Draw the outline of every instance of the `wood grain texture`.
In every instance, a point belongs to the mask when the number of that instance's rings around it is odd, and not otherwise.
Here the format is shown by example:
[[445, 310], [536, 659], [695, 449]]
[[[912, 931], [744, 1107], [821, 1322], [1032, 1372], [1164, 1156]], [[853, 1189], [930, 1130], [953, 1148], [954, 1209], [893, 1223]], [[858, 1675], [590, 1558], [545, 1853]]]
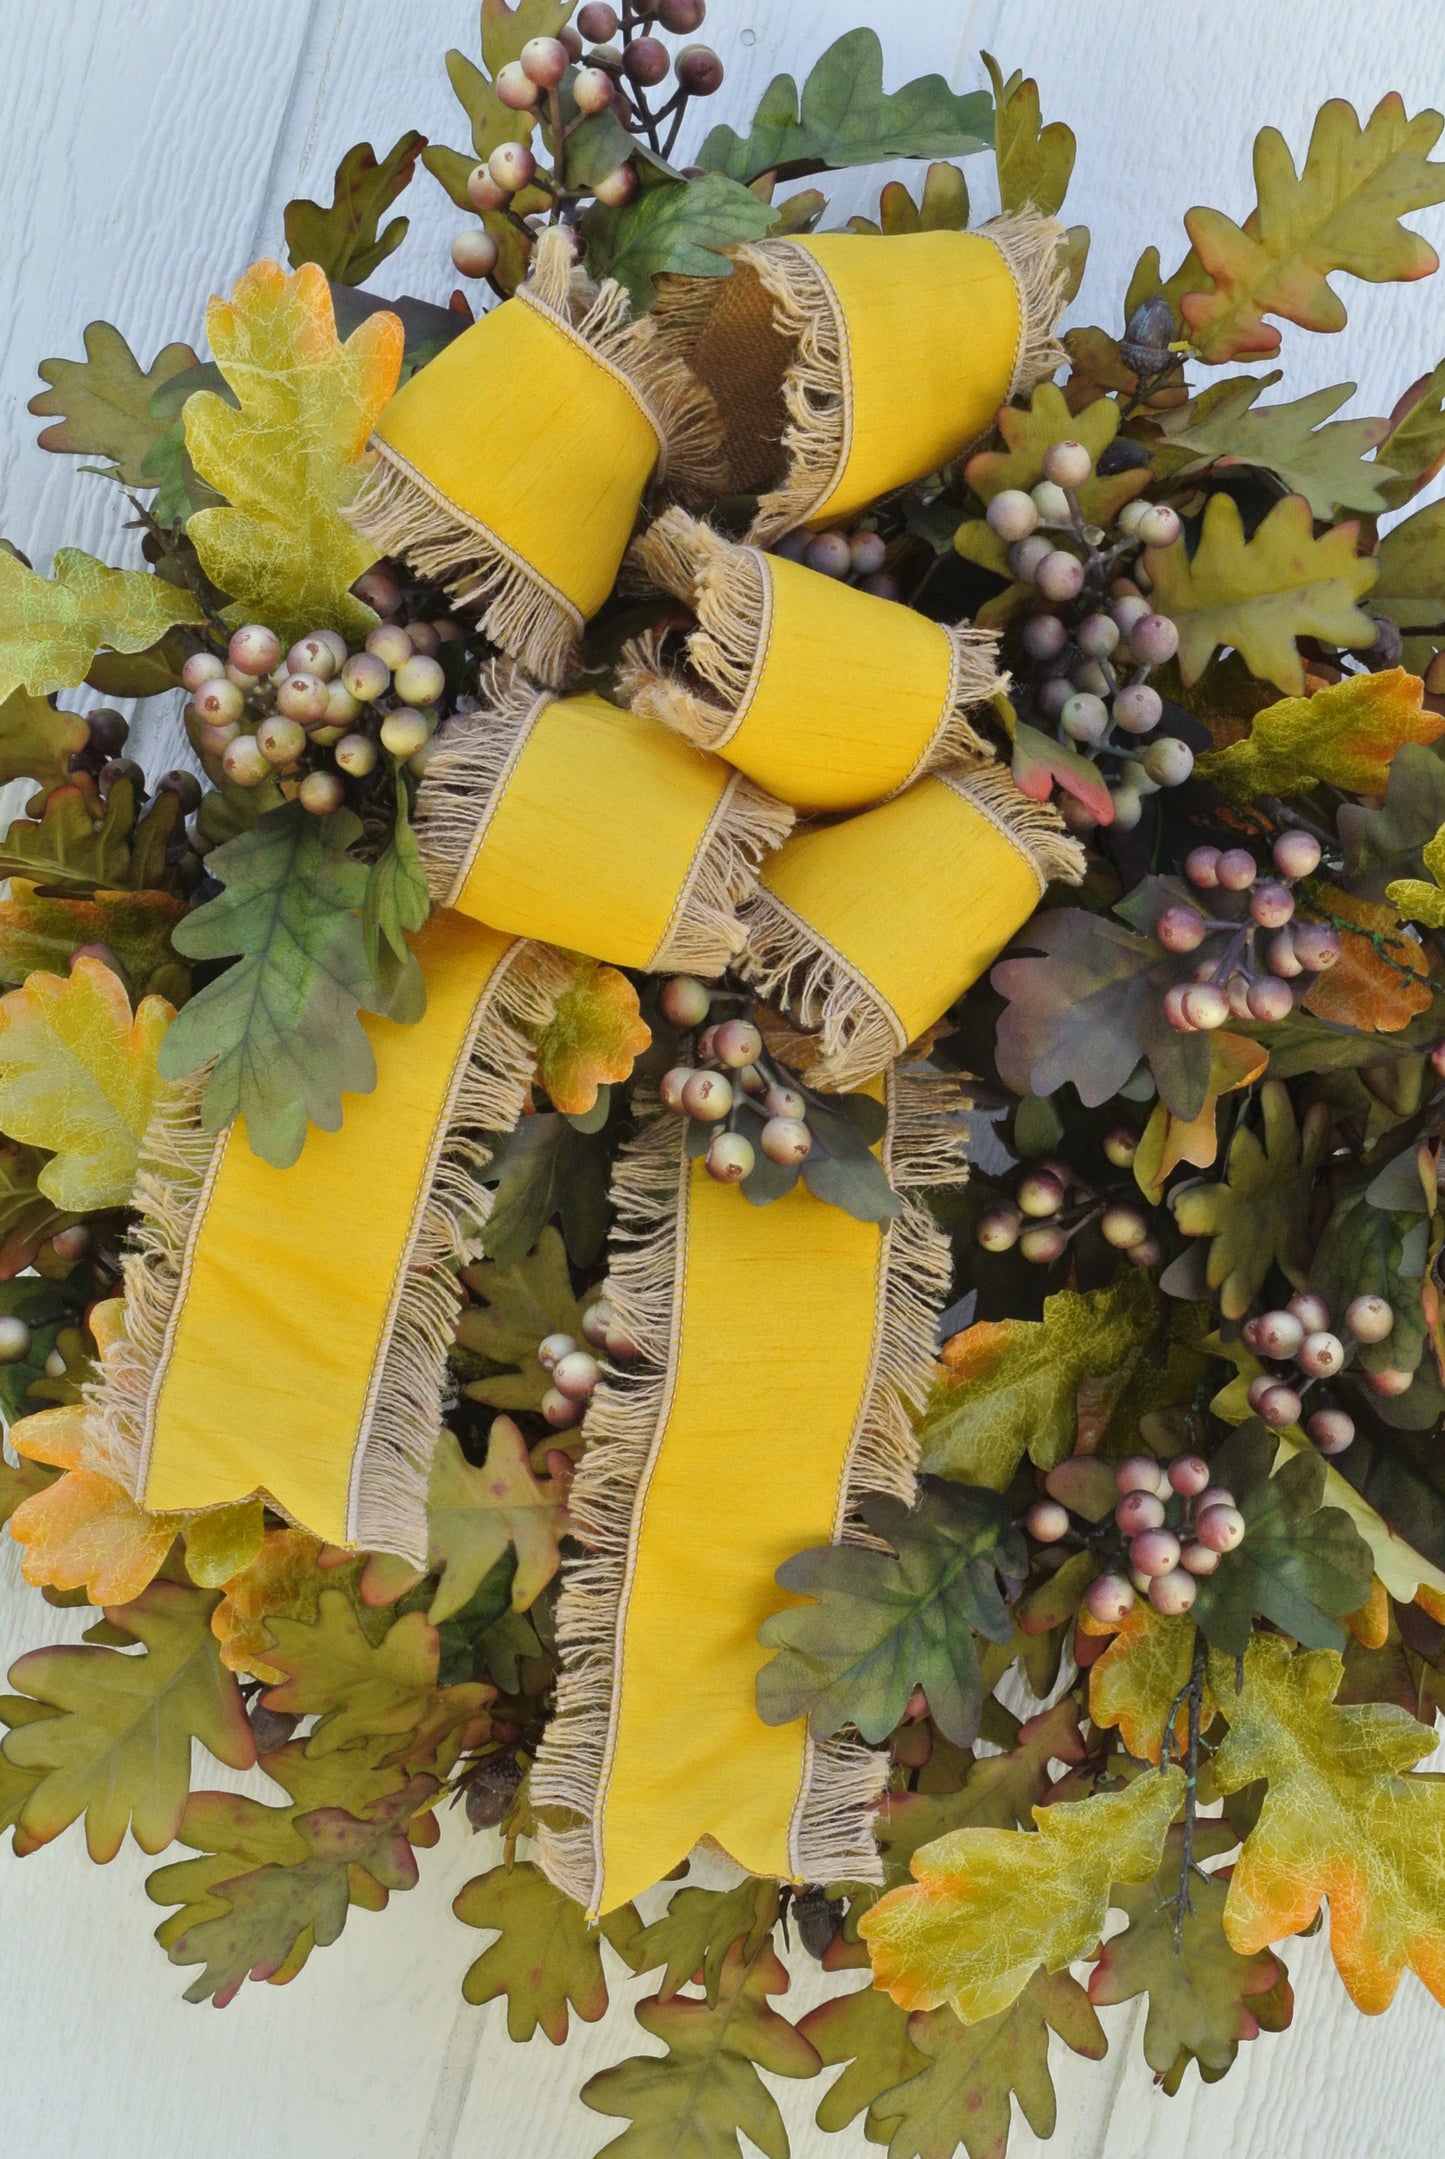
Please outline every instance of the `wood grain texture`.
[[[648, 1982], [619, 1987], [612, 2012], [555, 2056], [539, 2036], [521, 2061], [506, 2039], [501, 2004], [477, 2012], [460, 2002], [459, 1978], [483, 1942], [449, 1914], [455, 1888], [495, 1859], [495, 1839], [468, 1837], [455, 1815], [414, 1890], [380, 1916], [353, 1911], [344, 1937], [285, 1990], [252, 1986], [219, 2018], [180, 2002], [183, 1979], [149, 1939], [159, 1914], [142, 1893], [149, 1862], [132, 1847], [97, 1873], [75, 1833], [21, 1864], [0, 1856], [0, 1983], [8, 2144], [31, 2159], [104, 2151], [113, 2159], [347, 2156], [354, 2159], [589, 2159], [618, 2127], [577, 2107], [576, 2090], [594, 2069], [652, 2046], [627, 2015]], [[78, 354], [84, 324], [101, 316], [120, 327], [144, 362], [176, 336], [200, 344], [205, 300], [261, 253], [282, 254], [281, 210], [294, 193], [327, 198], [333, 167], [350, 142], [369, 137], [381, 152], [409, 125], [460, 147], [467, 140], [440, 63], [448, 43], [474, 50], [476, 9], [458, 0], [8, 0], [0, 100], [9, 171], [0, 344], [1, 530], [44, 567], [57, 544], [135, 560], [108, 485], [37, 449], [26, 403], [41, 356]], [[830, 38], [872, 13], [888, 54], [888, 82], [936, 68], [960, 88], [981, 83], [980, 46], [1038, 76], [1046, 116], [1069, 119], [1081, 141], [1069, 212], [1094, 227], [1094, 254], [1073, 318], [1117, 328], [1121, 293], [1140, 248], [1156, 241], [1170, 269], [1183, 251], [1182, 212], [1197, 200], [1245, 214], [1253, 132], [1268, 120], [1302, 153], [1315, 108], [1332, 94], [1366, 107], [1395, 87], [1413, 108], [1445, 94], [1445, 41], [1435, 0], [1291, 0], [1265, 11], [1253, 0], [1121, 0], [885, 0], [712, 0], [707, 31], [730, 70], [723, 94], [698, 119], [742, 118], [775, 71], [800, 72]], [[1299, 2003], [1292, 2033], [1255, 2042], [1223, 2083], [1162, 2099], [1141, 2059], [1133, 2007], [1105, 2011], [1111, 2058], [1084, 2064], [1055, 2046], [1060, 2128], [1047, 2147], [1016, 2124], [1010, 2159], [1139, 2159], [1230, 2151], [1279, 2159], [1427, 2159], [1445, 2086], [1442, 2012], [1408, 1976], [1389, 2015], [1367, 2025], [1349, 2006], [1319, 1938], [1289, 1950]], [[1285, 328], [1288, 394], [1347, 379], [1363, 386], [1348, 411], [1382, 410], [1440, 355], [1445, 333], [1433, 285], [1372, 287], [1339, 280], [1351, 322], [1332, 340]], [[413, 229], [373, 285], [444, 301], [455, 281], [446, 252], [459, 215], [424, 173], [402, 203]], [[21, 1590], [9, 1547], [0, 1556], [0, 1644], [6, 1660], [41, 1641], [77, 1638], [83, 1621]], [[777, 2084], [796, 2159], [849, 2159], [873, 2147], [811, 2127], [820, 2086]], [[135, 740], [153, 769], [177, 759], [175, 712], [146, 707]], [[832, 188], [836, 217], [874, 206], [880, 173], [843, 175]], [[794, 2014], [821, 1995], [816, 1968], [795, 1957]], [[978, 212], [992, 208], [989, 160], [967, 169]], [[1411, 221], [1445, 249], [1445, 209]], [[197, 1783], [248, 1784], [198, 1762]]]

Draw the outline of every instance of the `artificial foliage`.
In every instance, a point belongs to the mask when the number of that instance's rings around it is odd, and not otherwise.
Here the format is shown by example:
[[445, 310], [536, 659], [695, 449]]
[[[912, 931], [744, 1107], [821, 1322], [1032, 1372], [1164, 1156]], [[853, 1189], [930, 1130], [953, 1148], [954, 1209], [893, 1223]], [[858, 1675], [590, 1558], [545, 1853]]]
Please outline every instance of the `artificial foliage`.
[[[1254, 200], [1196, 208], [1181, 239], [1142, 226], [1127, 291], [1011, 383], [984, 434], [963, 424], [946, 460], [816, 517], [762, 477], [786, 417], [765, 402], [728, 411], [731, 475], [700, 495], [686, 463], [610, 510], [618, 550], [601, 598], [521, 623], [527, 595], [465, 520], [417, 539], [397, 416], [421, 411], [463, 338], [519, 293], [546, 328], [683, 410], [703, 346], [675, 374], [654, 364], [679, 324], [726, 310], [798, 238], [842, 277], [851, 245], [883, 256], [900, 321], [917, 321], [908, 253], [976, 233], [991, 156], [1004, 218], [1045, 233], [1038, 275], [1055, 305], [1083, 279], [1089, 231], [1061, 220], [1076, 153], [1033, 81], [982, 55], [981, 88], [885, 83], [880, 45], [856, 29], [705, 129], [696, 107], [724, 91], [722, 64], [697, 41], [704, 0], [484, 0], [479, 47], [444, 60], [470, 149], [408, 133], [348, 150], [329, 202], [295, 201], [262, 260], [150, 361], [104, 321], [44, 359], [40, 445], [116, 490], [115, 562], [0, 548], [0, 778], [30, 789], [0, 843], [0, 1492], [20, 1574], [45, 1602], [93, 1613], [83, 1642], [32, 1648], [0, 1697], [0, 1818], [19, 1857], [82, 1833], [107, 1862], [129, 1834], [189, 2000], [226, 2004], [249, 1982], [344, 1985], [347, 1927], [426, 1892], [438, 1836], [496, 1831], [435, 1952], [469, 2002], [557, 2045], [644, 1973], [636, 2016], [660, 2046], [616, 2062], [580, 2089], [618, 2159], [788, 2158], [771, 2077], [817, 2079], [816, 2121], [857, 2148], [1003, 2159], [1015, 2106], [1040, 2135], [1053, 2133], [1050, 2035], [1097, 2062], [1110, 2041], [1096, 2010], [1142, 1998], [1142, 2053], [1168, 2095], [1235, 2060], [1294, 2012], [1282, 1946], [1323, 1920], [1343, 1985], [1362, 2011], [1388, 2008], [1406, 1968], [1445, 2002], [1440, 1785], [1420, 1767], [1445, 1698], [1445, 515], [1415, 504], [1445, 461], [1445, 363], [1413, 384], [1370, 384], [1377, 417], [1336, 419], [1351, 383], [1289, 396], [1281, 370], [1219, 377], [1331, 332], [1355, 303], [1350, 283], [1430, 276], [1435, 254], [1405, 220], [1445, 197], [1439, 114], [1319, 112], [1307, 147], [1266, 127], [1254, 144]], [[670, 885], [638, 899], [631, 944], [593, 925], [680, 839], [631, 784], [567, 794], [568, 763], [549, 766], [555, 829], [531, 867], [571, 935], [498, 920], [533, 942], [510, 1019], [511, 1092], [449, 1160], [439, 1413], [403, 1533], [327, 1542], [262, 1481], [223, 1502], [153, 1507], [108, 1423], [136, 1376], [146, 1331], [130, 1300], [168, 1202], [154, 1133], [188, 1120], [276, 1195], [312, 1176], [437, 1006], [437, 921], [512, 905], [500, 838], [471, 828], [500, 762], [552, 728], [606, 729], [646, 773], [670, 727], [712, 833], [743, 816], [737, 849], [690, 918]], [[688, 1878], [686, 1854], [652, 1850], [667, 1883], [590, 1909], [557, 1738], [598, 1681], [567, 1596], [601, 1596], [638, 1539], [598, 1498], [598, 1451], [630, 1443], [623, 1408], [688, 1391], [667, 1312], [637, 1289], [658, 1223], [636, 1197], [662, 1160], [691, 1179], [698, 1244], [688, 1295], [736, 1321], [689, 1513], [667, 1533], [699, 1614], [713, 1568], [769, 1553], [744, 1643], [757, 1743], [863, 1780], [854, 1864]], [[912, 1312], [887, 1398], [867, 1392], [866, 1476], [846, 1521], [790, 1510], [812, 1470], [762, 1224], [824, 1222], [815, 1253], [816, 1388], [861, 1353], [851, 1281], [907, 1249]], [[846, 934], [893, 911], [903, 956], [938, 939], [944, 989], [910, 1044], [885, 993], [818, 926], [804, 986], [778, 921], [804, 922], [807, 865], [893, 813], [916, 772], [990, 759], [993, 777], [969, 800], [916, 782], [963, 837], [876, 854]], [[989, 816], [1031, 831], [1039, 895], [1014, 911], [982, 975], [952, 878]], [[437, 184], [474, 219], [424, 297], [383, 298], [411, 185]], [[790, 608], [827, 625], [804, 669], [814, 701], [722, 762]], [[553, 451], [543, 552], [588, 531], [603, 472], [583, 425]], [[943, 1089], [971, 1174], [900, 1136], [899, 1073]], [[185, 769], [149, 773], [126, 752], [162, 699], [184, 689]], [[840, 238], [829, 171], [919, 162]], [[484, 444], [456, 493], [506, 479], [531, 440], [524, 369], [518, 438]], [[800, 2019], [781, 1950], [813, 1957], [838, 1986]], [[958, 374], [958, 352], [895, 350], [894, 386]], [[768, 1431], [768, 1470], [739, 1493], [730, 1454], [744, 1423]], [[207, 1789], [206, 1756], [257, 1775], [246, 1795]]]

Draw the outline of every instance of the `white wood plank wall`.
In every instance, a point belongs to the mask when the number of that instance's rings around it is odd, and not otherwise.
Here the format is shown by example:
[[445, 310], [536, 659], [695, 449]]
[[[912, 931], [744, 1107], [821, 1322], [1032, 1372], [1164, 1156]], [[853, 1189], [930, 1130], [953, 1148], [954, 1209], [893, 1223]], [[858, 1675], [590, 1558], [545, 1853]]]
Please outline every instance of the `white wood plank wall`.
[[[524, 2053], [507, 2042], [502, 2006], [466, 2008], [458, 1982], [482, 1941], [451, 1919], [450, 1896], [495, 1850], [451, 1826], [413, 1891], [380, 1917], [353, 1910], [345, 1936], [286, 1990], [250, 1986], [220, 2018], [179, 2002], [183, 1980], [148, 1938], [159, 1915], [142, 1894], [149, 1863], [131, 1846], [103, 1873], [90, 1867], [77, 1831], [22, 1865], [0, 1854], [0, 2113], [7, 2150], [35, 2159], [104, 2152], [112, 2159], [318, 2159], [588, 2159], [617, 2127], [575, 2105], [577, 2087], [596, 2067], [651, 2046], [627, 2014], [642, 1986], [618, 1987], [612, 2013], [554, 2055], [540, 2037]], [[298, 192], [325, 199], [336, 158], [358, 138], [384, 149], [407, 125], [459, 146], [466, 141], [440, 63], [449, 43], [475, 51], [476, 10], [461, 0], [0, 0], [0, 117], [10, 173], [0, 254], [0, 528], [44, 567], [57, 544], [78, 544], [120, 561], [112, 490], [34, 447], [36, 424], [24, 410], [41, 356], [78, 354], [83, 326], [97, 316], [118, 324], [144, 362], [175, 336], [200, 344], [204, 301], [261, 253], [282, 253], [281, 206]], [[1300, 154], [1317, 104], [1341, 94], [1363, 109], [1398, 88], [1412, 109], [1445, 100], [1445, 23], [1436, 0], [1148, 0], [712, 0], [706, 34], [723, 53], [731, 80], [711, 110], [738, 120], [778, 68], [800, 73], [827, 41], [871, 14], [888, 54], [889, 83], [935, 67], [960, 88], [981, 83], [980, 46], [1039, 77], [1046, 116], [1070, 120], [1081, 140], [1070, 213], [1094, 228], [1093, 255], [1074, 319], [1116, 326], [1121, 294], [1139, 248], [1157, 241], [1170, 268], [1182, 250], [1181, 212], [1198, 200], [1244, 214], [1255, 128], [1273, 121]], [[1391, 2014], [1366, 2026], [1348, 2004], [1319, 1939], [1289, 1952], [1299, 2001], [1293, 2032], [1249, 2045], [1226, 2081], [1167, 2100], [1153, 2091], [1132, 2009], [1105, 2011], [1112, 2053], [1098, 2066], [1055, 2050], [1060, 2129], [1047, 2148], [1016, 2124], [1013, 2159], [1236, 2152], [1262, 2159], [1427, 2159], [1445, 2096], [1445, 2015], [1408, 1975]], [[1285, 331], [1290, 394], [1352, 377], [1362, 388], [1350, 411], [1380, 411], [1441, 356], [1445, 328], [1437, 285], [1371, 288], [1341, 280], [1352, 320], [1334, 340]], [[458, 215], [423, 174], [403, 203], [413, 229], [373, 284], [443, 299], [453, 283], [446, 251]], [[77, 1635], [80, 1622], [21, 1591], [8, 1544], [0, 1593], [0, 1670], [23, 1648]], [[777, 2084], [797, 2159], [864, 2152], [862, 2136], [823, 2138], [810, 2123], [820, 2087]], [[845, 176], [834, 192], [843, 211], [872, 206], [878, 176]], [[148, 755], [170, 761], [179, 737], [164, 719], [142, 729]], [[786, 2007], [800, 2012], [820, 1991], [804, 1962]], [[979, 209], [990, 207], [989, 163], [968, 169]], [[1445, 252], [1445, 211], [1414, 220]], [[198, 1763], [199, 1783], [237, 1781]]]

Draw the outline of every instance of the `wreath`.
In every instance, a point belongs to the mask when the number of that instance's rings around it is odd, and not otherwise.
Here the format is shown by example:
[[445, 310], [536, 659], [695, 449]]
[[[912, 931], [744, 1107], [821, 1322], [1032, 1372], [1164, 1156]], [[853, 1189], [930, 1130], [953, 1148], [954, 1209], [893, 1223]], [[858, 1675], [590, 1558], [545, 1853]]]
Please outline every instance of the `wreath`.
[[[787, 2150], [762, 2078], [842, 2067], [816, 2117], [901, 2151], [1002, 2153], [1013, 2095], [1040, 2134], [1055, 2120], [1047, 2035], [1102, 2056], [1099, 2007], [1147, 1994], [1144, 2056], [1168, 2093], [1292, 2020], [1281, 1942], [1319, 1923], [1355, 2004], [1386, 2009], [1407, 1966], [1445, 2001], [1441, 1785], [1423, 1774], [1445, 1673], [1441, 1147], [1445, 1125], [1445, 558], [1436, 506], [1398, 517], [1445, 460], [1445, 363], [1377, 419], [1331, 419], [1352, 386], [1266, 402], [1279, 374], [1209, 375], [1347, 319], [1329, 277], [1419, 278], [1437, 259], [1400, 218], [1445, 197], [1438, 114], [1324, 105], [1301, 168], [1266, 130], [1247, 215], [1195, 209], [1178, 269], [1143, 251], [1113, 333], [1057, 326], [1083, 275], [1089, 232], [1060, 223], [1076, 143], [1019, 73], [962, 96], [933, 74], [887, 93], [877, 37], [856, 29], [673, 163], [694, 105], [723, 84], [702, 4], [487, 0], [480, 58], [446, 56], [473, 143], [349, 150], [330, 202], [287, 206], [288, 268], [262, 260], [146, 370], [108, 323], [41, 369], [42, 440], [119, 487], [146, 567], [0, 552], [0, 779], [30, 786], [0, 845], [0, 1500], [27, 1584], [95, 1619], [11, 1667], [0, 1795], [22, 1857], [82, 1820], [91, 1858], [184, 1846], [148, 1882], [193, 2002], [285, 1980], [418, 1873], [452, 1808], [503, 1844], [454, 1909], [490, 1937], [461, 1984], [520, 2040], [603, 2014], [609, 1966], [663, 1977], [637, 2018], [667, 2048], [594, 2075], [582, 2101], [627, 2123], [609, 2152]], [[449, 303], [374, 295], [418, 160], [465, 211]], [[126, 701], [185, 691], [186, 766], [152, 777], [118, 708], [59, 704], [80, 686]], [[899, 157], [932, 162], [837, 231], [811, 175]], [[264, 1800], [190, 1789], [191, 1742], [269, 1780]], [[842, 1985], [793, 2024], [780, 1928]], [[1000, 213], [973, 219], [962, 163], [993, 146]]]

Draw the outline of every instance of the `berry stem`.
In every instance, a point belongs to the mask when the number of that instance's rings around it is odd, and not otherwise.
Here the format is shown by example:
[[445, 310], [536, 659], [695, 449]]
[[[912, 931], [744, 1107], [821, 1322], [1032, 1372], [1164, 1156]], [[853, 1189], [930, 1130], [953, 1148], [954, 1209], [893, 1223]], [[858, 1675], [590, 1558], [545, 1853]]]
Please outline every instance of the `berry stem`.
[[1188, 1698], [1188, 1726], [1185, 1756], [1186, 1786], [1179, 1884], [1174, 1903], [1174, 1946], [1176, 1955], [1181, 1955], [1184, 1918], [1194, 1912], [1190, 1895], [1190, 1878], [1194, 1868], [1193, 1851], [1196, 1812], [1202, 1700], [1206, 1655], [1203, 1633], [1196, 1627], [1190, 1678], [1170, 1708], [1161, 1751], [1161, 1767], [1167, 1766], [1172, 1739], [1174, 1715], [1181, 1698]]
[[567, 130], [563, 121], [559, 87], [554, 85], [548, 91], [547, 95], [553, 141], [554, 169], [553, 176], [559, 196], [554, 200], [553, 213], [555, 218], [560, 199], [566, 192]]
[[681, 88], [663, 112], [672, 112], [672, 121], [660, 153], [666, 160], [670, 158], [684, 120], [690, 100], [690, 93]]

